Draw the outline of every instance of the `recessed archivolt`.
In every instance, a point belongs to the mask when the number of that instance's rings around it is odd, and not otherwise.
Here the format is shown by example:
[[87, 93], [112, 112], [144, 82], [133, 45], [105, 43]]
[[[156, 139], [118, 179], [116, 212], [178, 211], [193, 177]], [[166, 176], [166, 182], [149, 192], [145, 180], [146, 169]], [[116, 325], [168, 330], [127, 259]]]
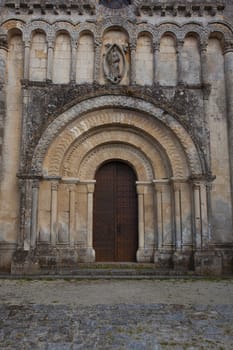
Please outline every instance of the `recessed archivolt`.
[[80, 170], [77, 175], [80, 180], [93, 179], [95, 178], [95, 174], [99, 166], [106, 161], [111, 160], [119, 160], [124, 161], [132, 165], [137, 175], [137, 179], [140, 181], [153, 181], [153, 170], [151, 165], [149, 161], [142, 152], [129, 145], [123, 144], [108, 144], [106, 145], [101, 145], [92, 150], [83, 160], [80, 165]]
[[[117, 123], [130, 127], [136, 127], [152, 137], [160, 143], [167, 153], [173, 167], [177, 164], [180, 164], [180, 158], [182, 158], [182, 167], [181, 172], [187, 172], [187, 167], [183, 158], [186, 158], [188, 164], [189, 172], [194, 175], [203, 173], [200, 158], [194, 143], [187, 131], [183, 127], [175, 118], [166, 113], [161, 109], [146, 101], [140, 99], [124, 96], [102, 96], [81, 102], [60, 115], [55, 121], [51, 123], [42, 136], [35, 150], [32, 162], [32, 169], [37, 172], [41, 173], [43, 164], [46, 154], [48, 155], [54, 147], [60, 146], [64, 142], [70, 137], [73, 143], [78, 137], [92, 128], [103, 125]], [[64, 154], [59, 154], [60, 159], [64, 159]], [[95, 110], [95, 112], [90, 112], [90, 110]]]
[[[84, 137], [85, 138], [80, 137], [70, 148], [64, 158], [61, 171], [62, 176], [69, 177], [79, 177], [78, 173], [82, 172], [82, 167], [85, 161], [83, 160], [87, 159], [94, 149], [103, 147], [105, 150], [112, 147], [113, 143], [117, 144], [122, 157], [125, 157], [126, 148], [131, 147], [133, 153], [140, 155], [141, 162], [147, 170], [147, 179], [150, 173], [150, 179], [157, 178], [163, 178], [171, 176], [171, 172], [167, 171], [170, 167], [169, 161], [165, 155], [161, 156], [162, 151], [157, 149], [157, 145], [153, 144], [142, 135], [138, 134], [133, 130], [129, 130], [122, 128], [112, 129], [110, 126], [105, 128], [97, 129], [94, 133], [90, 134], [88, 138]], [[61, 165], [54, 162], [52, 156], [48, 173], [54, 176], [59, 173], [59, 166]], [[149, 169], [153, 168], [153, 173]], [[149, 167], [148, 164], [152, 164]]]
[[[157, 163], [155, 159], [156, 145], [161, 144], [160, 148], [171, 165], [173, 176], [180, 177], [189, 175], [185, 157], [183, 150], [173, 135], [162, 125], [149, 117], [144, 117], [138, 113], [130, 111], [106, 110], [97, 113], [93, 112], [78, 120], [65, 129], [50, 148], [44, 163], [44, 170], [54, 176], [59, 175], [61, 171], [60, 167], [63, 159], [67, 159], [63, 163], [68, 172], [74, 166], [70, 163], [70, 159], [74, 159], [74, 163], [78, 164], [78, 160], [88, 152], [90, 148], [95, 147], [96, 142], [113, 142], [115, 141], [128, 143], [133, 142], [136, 148], [141, 147], [147, 155], [149, 153], [153, 163]], [[97, 127], [101, 127], [103, 131], [100, 135], [91, 138], [89, 132]], [[114, 135], [109, 130], [109, 126], [118, 125], [119, 130]], [[164, 170], [162, 172], [161, 166], [157, 168], [161, 175], [156, 176], [166, 176]], [[141, 136], [135, 135], [136, 129]], [[150, 137], [150, 144], [146, 141]], [[79, 148], [78, 153], [76, 150]], [[74, 145], [70, 148], [73, 143]]]

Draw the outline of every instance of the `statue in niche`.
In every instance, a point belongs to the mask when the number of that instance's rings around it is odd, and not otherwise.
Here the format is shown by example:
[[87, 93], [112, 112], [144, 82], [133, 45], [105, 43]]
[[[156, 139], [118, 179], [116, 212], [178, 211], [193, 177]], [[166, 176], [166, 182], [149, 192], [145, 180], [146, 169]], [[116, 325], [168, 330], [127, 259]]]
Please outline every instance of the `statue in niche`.
[[103, 63], [104, 71], [106, 78], [114, 84], [119, 84], [122, 79], [124, 75], [125, 71], [125, 55], [123, 50], [119, 45], [115, 44], [111, 45], [112, 44], [107, 44], [106, 46], [108, 50], [104, 56], [104, 61]]
[[107, 59], [109, 66], [109, 70], [110, 76], [113, 81], [119, 81], [117, 80], [121, 79], [120, 68], [120, 56], [116, 46], [113, 46], [112, 50], [110, 51], [108, 57], [107, 55]]
[[127, 6], [131, 4], [131, 1], [129, 0], [100, 0], [99, 3], [99, 4], [112, 9], [119, 9], [123, 7]]

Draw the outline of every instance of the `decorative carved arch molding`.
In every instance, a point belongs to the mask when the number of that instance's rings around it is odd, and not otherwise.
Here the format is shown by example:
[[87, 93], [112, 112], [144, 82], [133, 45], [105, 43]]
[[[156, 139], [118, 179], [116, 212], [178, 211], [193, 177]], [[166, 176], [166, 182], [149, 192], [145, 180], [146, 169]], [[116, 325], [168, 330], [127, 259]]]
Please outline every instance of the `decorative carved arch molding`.
[[123, 161], [130, 164], [134, 169], [137, 175], [138, 181], [142, 180], [150, 182], [153, 178], [153, 170], [152, 166], [149, 161], [143, 153], [133, 147], [129, 145], [123, 144], [105, 144], [97, 147], [93, 150], [88, 153], [81, 163], [80, 170], [78, 173], [78, 177], [81, 181], [87, 179], [94, 179], [97, 170], [101, 164], [112, 159], [117, 160]]
[[32, 165], [33, 174], [43, 174], [42, 180], [39, 187], [32, 189], [32, 215], [30, 244], [33, 248], [38, 243], [47, 243], [57, 247], [61, 244], [66, 244], [71, 247], [80, 246], [85, 250], [85, 261], [95, 261], [92, 236], [93, 196], [95, 185], [95, 174], [99, 166], [108, 160], [119, 160], [129, 163], [134, 169], [137, 175], [137, 185], [139, 212], [139, 245], [136, 260], [145, 262], [154, 260], [154, 252], [158, 253], [162, 248], [171, 253], [175, 250], [191, 250], [194, 242], [205, 242], [206, 226], [205, 216], [202, 220], [201, 232], [198, 231], [200, 224], [198, 219], [194, 234], [192, 227], [195, 216], [192, 201], [195, 200], [195, 205], [201, 207], [203, 216], [206, 210], [204, 187], [200, 191], [198, 183], [195, 188], [190, 185], [189, 177], [199, 178], [204, 173], [201, 158], [195, 145], [189, 134], [174, 117], [148, 102], [136, 98], [121, 96], [104, 96], [84, 101], [72, 107], [52, 122], [42, 136], [35, 150]]
[[[32, 170], [34, 173], [41, 174], [45, 157], [52, 143], [57, 138], [62, 141], [57, 149], [59, 154], [59, 158], [62, 159], [68, 147], [78, 136], [99, 125], [115, 123], [119, 123], [128, 127], [137, 127], [142, 130], [160, 143], [171, 160], [174, 176], [179, 175], [185, 171], [186, 176], [191, 175], [193, 176], [205, 173], [205, 163], [204, 156], [200, 154], [188, 132], [180, 124], [176, 119], [159, 108], [148, 102], [139, 99], [123, 96], [104, 96], [95, 98], [80, 103], [72, 107], [58, 117], [55, 121], [51, 123], [42, 136], [35, 150], [32, 162]], [[104, 108], [117, 108], [115, 113], [103, 113]], [[118, 110], [121, 108], [131, 110], [136, 110], [132, 112], [123, 113]], [[102, 110], [102, 112], [97, 113], [95, 112], [87, 114], [91, 110]], [[63, 132], [67, 133], [64, 139]], [[183, 157], [183, 162], [180, 161]]]
[[[89, 158], [97, 151], [99, 156], [101, 148], [103, 148], [104, 154], [109, 152], [109, 158], [114, 158], [110, 150], [114, 146], [123, 157], [126, 157], [125, 152], [130, 149], [131, 155], [128, 159], [129, 163], [131, 158], [138, 158], [138, 168], [144, 167], [143, 173], [138, 174], [138, 179], [142, 181], [143, 180], [152, 181], [153, 178], [163, 178], [171, 176], [170, 163], [168, 159], [165, 159], [164, 151], [152, 141], [146, 139], [146, 135], [135, 129], [128, 130], [122, 125], [114, 128], [110, 125], [104, 125], [104, 126], [96, 129], [92, 132], [89, 132], [75, 141], [66, 153], [63, 160], [60, 158], [61, 164], [56, 165], [54, 161], [50, 162], [48, 173], [55, 176], [59, 173], [63, 176], [77, 177], [81, 178], [81, 174], [87, 173], [83, 169], [83, 165], [89, 162]], [[51, 159], [58, 154], [49, 154], [49, 159]], [[93, 177], [87, 177], [87, 179], [91, 179]], [[100, 157], [100, 164], [101, 162], [101, 155]]]

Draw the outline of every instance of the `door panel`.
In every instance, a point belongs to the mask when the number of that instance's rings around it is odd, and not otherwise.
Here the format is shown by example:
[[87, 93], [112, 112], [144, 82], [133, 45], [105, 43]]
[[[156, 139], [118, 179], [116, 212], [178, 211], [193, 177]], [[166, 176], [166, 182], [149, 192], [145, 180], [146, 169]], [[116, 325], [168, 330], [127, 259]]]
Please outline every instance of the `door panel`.
[[124, 163], [118, 162], [110, 162], [102, 166], [98, 171], [96, 175], [96, 186], [94, 198], [93, 244], [96, 252], [96, 261], [136, 261], [136, 252], [138, 245], [137, 209], [136, 178], [134, 171], [129, 166]]

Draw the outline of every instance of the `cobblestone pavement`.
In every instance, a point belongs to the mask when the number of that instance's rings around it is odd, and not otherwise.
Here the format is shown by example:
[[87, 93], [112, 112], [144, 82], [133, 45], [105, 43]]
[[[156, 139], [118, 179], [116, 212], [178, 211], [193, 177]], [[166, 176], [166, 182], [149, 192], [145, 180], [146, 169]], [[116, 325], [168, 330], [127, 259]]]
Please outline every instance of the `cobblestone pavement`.
[[233, 350], [233, 280], [217, 281], [193, 281], [175, 280], [107, 281], [103, 280], [93, 281], [68, 281], [60, 280], [52, 281], [0, 280], [0, 349], [44, 349], [49, 350], [84, 349], [91, 349], [160, 350], [166, 349], [179, 350], [219, 349]]

